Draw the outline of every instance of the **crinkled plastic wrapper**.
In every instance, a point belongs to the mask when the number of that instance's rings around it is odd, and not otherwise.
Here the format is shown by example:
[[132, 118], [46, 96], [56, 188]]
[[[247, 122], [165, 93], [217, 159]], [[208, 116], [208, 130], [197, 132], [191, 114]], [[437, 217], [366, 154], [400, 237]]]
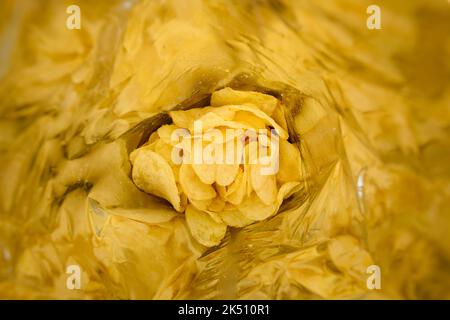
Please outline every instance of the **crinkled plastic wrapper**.
[[[331, 1], [76, 1], [81, 13], [81, 29], [67, 29], [69, 1], [6, 1], [0, 4], [1, 53], [0, 78], [0, 298], [13, 299], [407, 299], [450, 298], [450, 233], [450, 167], [449, 146], [450, 102], [450, 7], [446, 1], [379, 1], [382, 14], [382, 30], [369, 30], [366, 25], [368, 1], [335, 0]], [[277, 215], [241, 228], [229, 228], [219, 246], [205, 247], [192, 238], [183, 213], [177, 213], [169, 203], [136, 187], [131, 178], [130, 153], [147, 141], [151, 133], [171, 120], [166, 112], [208, 106], [212, 91], [226, 87], [263, 92], [278, 98], [284, 104], [290, 142], [300, 149], [301, 188], [282, 203]], [[72, 291], [68, 283], [70, 266], [80, 268], [80, 289]], [[373, 268], [380, 270], [381, 288], [369, 286]]]

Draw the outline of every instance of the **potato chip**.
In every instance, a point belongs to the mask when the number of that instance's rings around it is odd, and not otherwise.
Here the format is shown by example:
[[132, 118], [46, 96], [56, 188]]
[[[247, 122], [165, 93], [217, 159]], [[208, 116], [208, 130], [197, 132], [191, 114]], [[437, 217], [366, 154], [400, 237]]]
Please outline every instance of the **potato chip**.
[[204, 212], [208, 214], [214, 221], [221, 224], [224, 223], [224, 222], [219, 213], [212, 211], [208, 210], [204, 210]]
[[150, 136], [150, 137], [147, 143], [145, 144], [148, 145], [149, 145], [153, 143], [159, 139], [160, 137], [157, 131], [154, 131]]
[[175, 151], [177, 147], [175, 147], [165, 142], [161, 139], [158, 139], [150, 145], [149, 146], [150, 149], [163, 157], [171, 167], [173, 171], [175, 178], [176, 181], [180, 180], [179, 179], [179, 167], [180, 167], [178, 163], [174, 162], [174, 158], [173, 154]]
[[[231, 123], [230, 120], [232, 119], [228, 120], [223, 118], [218, 114], [213, 112], [208, 112], [197, 120], [197, 121], [201, 122], [203, 132], [204, 132], [213, 128], [221, 126], [227, 126]], [[219, 110], [224, 108], [217, 108]], [[242, 128], [245, 125], [241, 125]]]
[[251, 128], [257, 129], [261, 129], [266, 127], [266, 122], [252, 113], [247, 111], [237, 111], [233, 120], [240, 123], [244, 124]]
[[186, 219], [187, 224], [193, 237], [201, 244], [205, 246], [210, 247], [218, 245], [225, 235], [227, 229], [227, 225], [223, 223], [216, 222], [209, 214], [201, 211], [197, 209], [192, 205], [188, 205], [185, 213]]
[[287, 182], [280, 187], [277, 197], [277, 202], [280, 207], [283, 201], [283, 200], [289, 197], [296, 192], [301, 188], [301, 186], [300, 182]]
[[146, 192], [163, 198], [167, 200], [172, 204], [176, 211], [183, 211], [179, 194], [174, 175], [170, 166], [167, 162], [161, 155], [146, 148], [141, 148], [136, 150], [131, 154], [130, 158], [133, 164], [132, 174], [132, 178], [135, 184], [141, 189]]
[[[178, 127], [175, 125], [164, 125], [157, 129], [157, 131], [158, 135], [164, 143], [171, 145], [174, 145], [180, 142], [182, 137], [178, 137], [174, 136], [173, 138], [174, 131], [180, 129], [180, 134], [182, 129]], [[178, 138], [179, 139], [174, 139], [174, 138]]]
[[[193, 132], [194, 125], [194, 121], [201, 120], [203, 124], [209, 121], [229, 121], [233, 119], [235, 112], [229, 108], [225, 107], [218, 108], [208, 107], [203, 108], [194, 108], [189, 110], [177, 111], [173, 111], [169, 112], [169, 116], [172, 118], [173, 124], [180, 128], [184, 128], [188, 129]], [[211, 126], [206, 126], [206, 128], [211, 128], [215, 126]]]
[[239, 111], [247, 111], [254, 114], [257, 117], [265, 121], [266, 124], [273, 127], [277, 132], [279, 136], [283, 139], [287, 139], [289, 137], [287, 132], [270, 117], [256, 106], [251, 104], [246, 104], [244, 105], [230, 105], [226, 107], [228, 107], [232, 110]]
[[219, 197], [217, 197], [212, 200], [213, 201], [209, 204], [208, 209], [210, 211], [215, 212], [219, 212], [223, 211], [223, 210], [225, 206], [225, 201]]
[[[208, 114], [197, 120], [201, 122], [202, 127], [202, 131], [204, 132], [213, 128], [222, 127], [226, 127], [236, 129], [242, 129], [253, 128], [253, 126], [247, 124], [232, 120], [226, 120], [222, 118], [218, 115], [214, 113], [208, 113]], [[194, 124], [190, 129], [192, 132], [194, 128]]]
[[194, 171], [201, 181], [205, 184], [212, 184], [215, 182], [216, 176], [216, 165], [214, 164], [206, 164], [204, 163], [196, 164], [195, 163], [191, 165]]
[[244, 171], [246, 187], [246, 196], [250, 196], [253, 191], [251, 180], [251, 166], [249, 163], [255, 159], [254, 150], [257, 150], [257, 142], [255, 141], [250, 141], [244, 148], [244, 156], [243, 154], [244, 162]]
[[253, 191], [251, 180], [251, 166], [248, 164], [244, 164], [244, 170], [246, 189], [246, 196], [249, 197]]
[[228, 106], [223, 106], [209, 109], [210, 111], [201, 113], [199, 118], [191, 118], [185, 115], [180, 115], [180, 113], [195, 110], [193, 109], [186, 111], [179, 111], [171, 112], [170, 115], [174, 115], [176, 122], [186, 125], [183, 127], [189, 129], [191, 133], [194, 133], [194, 122], [197, 121], [201, 124], [202, 132], [205, 132], [213, 128], [222, 127], [226, 127], [236, 129], [253, 129], [264, 128], [268, 125], [274, 126], [277, 130], [282, 128], [278, 126], [274, 120], [269, 117], [255, 106], [251, 105], [232, 105]]
[[263, 166], [260, 164], [256, 164], [251, 166], [250, 173], [250, 178], [252, 187], [262, 202], [269, 205], [276, 201], [277, 193], [277, 188], [276, 179], [275, 175], [264, 175], [262, 172]]
[[239, 91], [228, 87], [214, 92], [211, 97], [211, 106], [236, 105], [248, 103], [253, 104], [257, 106], [270, 117], [277, 106], [278, 102], [276, 98], [270, 95], [252, 91]]
[[186, 128], [188, 129], [193, 128], [193, 122], [197, 119], [198, 119], [202, 116], [207, 112], [206, 108], [196, 108], [188, 110], [173, 111], [169, 112], [169, 116], [170, 116], [173, 122], [173, 124], [180, 128]]
[[278, 206], [277, 202], [274, 202], [268, 205], [262, 202], [255, 192], [252, 192], [251, 195], [246, 197], [243, 202], [239, 205], [238, 209], [246, 218], [251, 220], [260, 221], [266, 219], [276, 213]]
[[288, 197], [298, 190], [300, 183], [298, 182], [288, 182], [281, 186], [278, 192], [276, 201], [269, 205], [264, 204], [254, 192], [248, 197], [247, 197], [239, 207], [239, 211], [243, 213], [248, 219], [259, 221], [266, 219], [275, 214], [276, 214], [284, 199]]
[[161, 139], [157, 139], [151, 146], [152, 151], [156, 152], [157, 153], [163, 157], [169, 164], [169, 165], [173, 166], [174, 164], [172, 160], [172, 152], [173, 146], [167, 143], [163, 140]]
[[234, 181], [228, 188], [225, 195], [227, 201], [235, 205], [239, 205], [242, 201], [245, 195], [246, 195], [247, 177], [242, 168], [239, 168], [239, 172], [235, 180]]
[[199, 210], [207, 212], [210, 205], [213, 201], [214, 199], [201, 200], [189, 199], [188, 198], [188, 202], [192, 204], [193, 206]]
[[215, 188], [220, 197], [224, 200], [228, 199], [227, 198], [227, 187], [222, 186], [218, 185], [215, 185]]
[[207, 109], [221, 117], [223, 119], [228, 121], [233, 119], [235, 115], [235, 111], [230, 109], [226, 107], [219, 107], [221, 108], [213, 107], [207, 107]]
[[239, 164], [235, 163], [233, 164], [217, 164], [216, 167], [216, 179], [215, 179], [217, 184], [223, 186], [227, 186], [231, 184], [235, 179], [238, 173], [239, 169]]
[[233, 210], [225, 210], [220, 213], [220, 216], [224, 223], [225, 223], [229, 226], [234, 227], [241, 228], [255, 222], [255, 221], [250, 219], [237, 209]]
[[193, 163], [192, 166], [194, 171], [201, 181], [206, 184], [211, 184], [216, 183], [222, 186], [228, 186], [234, 181], [239, 169], [239, 163], [232, 164], [220, 163], [217, 164], [213, 163], [212, 164], [204, 163], [197, 164]]
[[179, 174], [180, 184], [184, 193], [188, 196], [189, 199], [200, 200], [204, 200], [213, 199], [216, 195], [214, 188], [210, 185], [203, 183], [197, 175], [191, 165], [186, 164], [182, 164], [180, 168]]

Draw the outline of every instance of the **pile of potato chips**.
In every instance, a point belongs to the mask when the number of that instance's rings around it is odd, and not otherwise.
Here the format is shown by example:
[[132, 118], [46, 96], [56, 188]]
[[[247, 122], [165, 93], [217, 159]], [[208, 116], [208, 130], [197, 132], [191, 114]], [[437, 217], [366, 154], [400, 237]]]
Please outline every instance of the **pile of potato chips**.
[[[367, 8], [375, 2], [370, 0], [299, 1], [295, 0], [189, 1], [118, 0], [104, 1], [75, 0], [2, 0], [0, 10], [0, 298], [40, 299], [74, 298], [85, 299], [384, 299], [450, 298], [450, 211], [450, 139], [450, 6], [447, 0], [414, 1], [376, 0], [381, 12], [381, 30], [367, 29]], [[237, 167], [195, 164], [171, 164], [171, 130], [180, 128], [192, 136], [193, 122], [201, 118], [205, 128], [244, 127], [276, 129], [280, 144], [280, 166], [277, 175], [260, 176], [245, 162]], [[67, 29], [68, 6], [80, 7], [80, 29]], [[79, 270], [80, 289], [68, 285], [71, 270]]]
[[[205, 246], [218, 245], [225, 235], [228, 226], [241, 227], [269, 218], [277, 212], [284, 199], [293, 193], [300, 184], [301, 174], [301, 159], [299, 149], [287, 141], [288, 135], [282, 107], [275, 97], [257, 92], [236, 90], [226, 88], [212, 93], [210, 106], [182, 111], [170, 111], [173, 124], [163, 126], [151, 135], [148, 143], [133, 152], [130, 157], [133, 164], [132, 177], [137, 186], [144, 191], [161, 197], [169, 201], [177, 211], [186, 213], [186, 221], [194, 238]], [[258, 148], [264, 142], [265, 154], [273, 154], [272, 162], [262, 163]], [[201, 155], [211, 155], [211, 159], [195, 159], [194, 141], [199, 143]], [[269, 143], [269, 134], [258, 134], [257, 130], [267, 130], [268, 126], [273, 126], [275, 135]], [[180, 143], [175, 133], [178, 129], [185, 129], [187, 134]], [[173, 152], [183, 152], [183, 158], [178, 164]], [[195, 133], [194, 126], [195, 121], [201, 125], [201, 131]], [[271, 117], [274, 113], [283, 128]], [[265, 173], [263, 169], [271, 169], [273, 165], [273, 171]], [[205, 153], [207, 148], [211, 149], [210, 153]], [[225, 161], [228, 156], [230, 161]]]

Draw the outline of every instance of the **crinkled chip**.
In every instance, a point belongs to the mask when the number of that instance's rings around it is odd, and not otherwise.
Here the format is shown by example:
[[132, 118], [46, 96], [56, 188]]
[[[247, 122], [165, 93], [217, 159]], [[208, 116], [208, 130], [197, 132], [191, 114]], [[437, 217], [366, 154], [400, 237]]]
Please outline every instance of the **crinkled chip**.
[[209, 204], [208, 209], [209, 210], [213, 212], [219, 212], [223, 211], [223, 210], [225, 206], [225, 202], [221, 197], [217, 197]]
[[213, 201], [213, 199], [201, 200], [199, 200], [189, 199], [189, 203], [190, 203], [199, 210], [205, 211], [206, 212]]
[[262, 171], [263, 167], [261, 164], [256, 164], [251, 166], [250, 173], [252, 187], [260, 199], [264, 204], [269, 205], [276, 201], [277, 195], [277, 186], [276, 179], [275, 175], [264, 175]]
[[246, 125], [251, 128], [257, 129], [261, 129], [266, 127], [266, 121], [265, 121], [259, 117], [258, 117], [252, 113], [247, 111], [237, 111], [235, 116], [233, 120], [237, 122], [242, 123]]
[[203, 245], [210, 247], [218, 245], [225, 235], [227, 227], [227, 225], [223, 223], [217, 222], [207, 213], [201, 211], [197, 209], [192, 205], [188, 205], [185, 213], [186, 217], [186, 221], [189, 227], [190, 231], [192, 235], [197, 241]]
[[[177, 111], [173, 111], [169, 112], [170, 117], [171, 117], [174, 124], [179, 127], [188, 129], [193, 132], [194, 125], [194, 121], [202, 120], [202, 124], [207, 124], [208, 121], [215, 121], [219, 122], [224, 121], [229, 121], [233, 119], [235, 112], [229, 108], [225, 107], [218, 108], [212, 107], [207, 107], [203, 108], [194, 108], [189, 110]], [[210, 128], [215, 127], [215, 125], [207, 125], [203, 128]]]
[[225, 106], [232, 110], [239, 111], [247, 111], [254, 114], [254, 116], [255, 116], [265, 121], [266, 124], [273, 127], [277, 132], [279, 136], [283, 139], [287, 139], [289, 137], [287, 132], [281, 126], [277, 124], [275, 120], [262, 111], [256, 106], [252, 104], [246, 104], [242, 105], [233, 105]]
[[193, 127], [193, 122], [197, 119], [198, 119], [207, 112], [207, 108], [192, 108], [194, 109], [187, 110], [173, 111], [169, 112], [169, 116], [170, 116], [173, 122], [173, 124], [181, 128], [186, 128], [188, 129]]
[[236, 208], [235, 210], [225, 210], [220, 213], [220, 216], [223, 221], [228, 225], [232, 227], [235, 227], [240, 228], [248, 225], [256, 221], [250, 219], [247, 217], [241, 212]]
[[289, 197], [300, 189], [301, 185], [300, 182], [296, 181], [292, 181], [294, 182], [288, 182], [282, 185], [279, 190], [277, 198], [277, 200], [279, 204], [279, 206], [282, 204], [283, 200]]
[[247, 218], [251, 220], [260, 221], [266, 219], [276, 213], [276, 211], [278, 208], [278, 203], [274, 202], [268, 205], [262, 202], [255, 192], [252, 192], [250, 195], [246, 197], [242, 203], [238, 207], [239, 211]]
[[157, 153], [152, 151], [146, 147], [134, 150], [130, 156], [130, 158], [133, 164], [132, 175], [133, 180], [139, 188], [146, 192], [163, 198], [169, 201], [177, 211], [181, 212], [182, 211], [180, 196], [172, 169], [168, 163], [162, 156]]
[[246, 194], [247, 175], [244, 173], [243, 169], [239, 168], [239, 172], [236, 178], [232, 184], [228, 187], [224, 196], [228, 202], [235, 205], [239, 205], [243, 200], [243, 199]]
[[243, 213], [248, 219], [259, 221], [266, 219], [275, 214], [276, 214], [284, 199], [296, 192], [301, 183], [298, 182], [288, 182], [281, 186], [278, 192], [276, 201], [269, 205], [264, 204], [254, 192], [248, 197], [247, 197], [239, 207], [239, 211]]
[[215, 182], [216, 178], [216, 166], [215, 164], [211, 164], [201, 163], [197, 164], [193, 163], [192, 166], [194, 171], [201, 181], [205, 184], [212, 184]]
[[180, 184], [184, 192], [188, 197], [189, 199], [198, 200], [205, 200], [212, 199], [217, 195], [214, 189], [211, 185], [203, 183], [197, 175], [191, 165], [183, 163], [180, 168], [179, 174]]
[[235, 90], [228, 87], [214, 92], [211, 97], [211, 106], [218, 106], [229, 105], [233, 104], [236, 105], [240, 104], [249, 103], [253, 104], [257, 106], [264, 112], [268, 115], [271, 116], [278, 104], [278, 100], [273, 96], [257, 92], [251, 91], [243, 91]]
[[239, 171], [239, 166], [238, 162], [233, 164], [217, 164], [216, 167], [216, 179], [215, 179], [217, 184], [223, 186], [227, 186], [231, 184], [235, 179]]
[[224, 163], [222, 164], [207, 164], [203, 163], [197, 164], [193, 163], [192, 166], [194, 171], [201, 181], [205, 184], [211, 184], [216, 183], [221, 186], [227, 186], [231, 184], [235, 179], [238, 173], [239, 167], [239, 163], [229, 164]]
[[[178, 127], [177, 126], [172, 124], [173, 125], [164, 125], [159, 128], [158, 128], [157, 132], [162, 141], [167, 144], [172, 145], [174, 145], [180, 142], [184, 134], [188, 134], [189, 132], [188, 131]], [[181, 136], [176, 136], [179, 135]]]

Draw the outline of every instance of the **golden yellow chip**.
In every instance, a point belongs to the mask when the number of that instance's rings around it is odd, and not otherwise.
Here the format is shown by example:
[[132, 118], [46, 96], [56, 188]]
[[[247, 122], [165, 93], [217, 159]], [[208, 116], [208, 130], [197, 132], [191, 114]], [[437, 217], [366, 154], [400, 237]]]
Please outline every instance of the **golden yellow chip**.
[[261, 164], [255, 164], [251, 166], [250, 173], [251, 184], [253, 189], [264, 204], [269, 205], [276, 201], [277, 195], [277, 188], [276, 179], [275, 175], [265, 175], [262, 173], [263, 167]]
[[258, 129], [267, 127], [266, 126], [266, 121], [258, 117], [252, 113], [247, 111], [237, 111], [233, 120], [237, 122], [242, 123], [246, 125], [251, 128]]
[[228, 199], [227, 198], [227, 187], [222, 186], [218, 185], [216, 185], [215, 188], [220, 197], [224, 200]]
[[213, 201], [215, 199], [199, 200], [190, 199], [187, 201], [193, 205], [193, 206], [199, 210], [204, 211], [206, 212]]
[[198, 119], [202, 116], [207, 112], [207, 108], [194, 108], [194, 109], [179, 111], [173, 111], [169, 112], [169, 116], [170, 116], [173, 122], [173, 124], [180, 128], [184, 128], [188, 129], [193, 128], [193, 122], [197, 119]]
[[232, 110], [239, 111], [247, 111], [253, 114], [257, 117], [265, 121], [266, 124], [273, 127], [277, 132], [281, 139], [286, 139], [289, 137], [287, 132], [281, 126], [277, 124], [275, 120], [262, 111], [256, 106], [251, 104], [246, 104], [244, 105], [230, 105], [226, 107], [228, 107]]
[[175, 133], [174, 135], [175, 130], [180, 129], [180, 128], [175, 125], [164, 125], [157, 129], [157, 131], [158, 135], [164, 143], [171, 145], [175, 145], [181, 141], [181, 137], [176, 137]]
[[225, 206], [225, 201], [220, 197], [216, 197], [210, 204], [208, 207], [208, 210], [214, 212], [219, 212], [223, 211], [223, 210]]
[[217, 164], [213, 163], [212, 164], [204, 163], [197, 164], [193, 163], [192, 166], [194, 171], [201, 181], [206, 184], [211, 184], [216, 183], [221, 186], [227, 186], [231, 184], [235, 179], [238, 173], [239, 167], [238, 163], [231, 164], [221, 163]]
[[[188, 129], [193, 132], [194, 125], [194, 121], [198, 121], [201, 120], [202, 124], [207, 124], [208, 121], [215, 121], [219, 122], [224, 121], [229, 121], [233, 119], [235, 112], [229, 108], [225, 107], [218, 108], [210, 107], [203, 108], [194, 108], [189, 110], [177, 111], [173, 111], [169, 112], [170, 117], [172, 118], [173, 124], [180, 128], [184, 128]], [[215, 127], [215, 125], [206, 125], [205, 128], [210, 128]]]
[[239, 171], [239, 166], [238, 162], [233, 164], [217, 164], [216, 167], [216, 178], [215, 180], [218, 185], [223, 186], [227, 186], [231, 184], [235, 179]]
[[215, 182], [216, 176], [216, 165], [214, 164], [207, 164], [203, 163], [197, 164], [193, 163], [192, 166], [194, 171], [201, 181], [205, 184], [212, 184]]
[[262, 202], [254, 191], [250, 196], [245, 199], [239, 207], [239, 211], [243, 213], [248, 219], [259, 221], [266, 219], [275, 214], [276, 214], [284, 199], [288, 197], [298, 190], [300, 186], [300, 182], [289, 182], [282, 185], [279, 190], [277, 196], [276, 200], [272, 204], [268, 205]]
[[160, 155], [167, 161], [169, 165], [173, 166], [172, 156], [172, 152], [173, 146], [167, 143], [163, 140], [159, 139], [154, 142], [154, 143], [150, 145], [152, 150]]
[[227, 201], [231, 203], [231, 204], [238, 205], [242, 202], [245, 195], [246, 194], [247, 176], [244, 172], [243, 169], [239, 168], [239, 172], [237, 175], [236, 179], [234, 181], [228, 188], [225, 195]]
[[289, 197], [296, 192], [300, 190], [301, 186], [300, 182], [294, 181], [292, 182], [288, 182], [282, 185], [279, 190], [277, 197], [277, 201], [280, 207], [281, 203], [282, 205], [283, 200]]
[[188, 205], [185, 214], [187, 223], [189, 227], [191, 233], [194, 238], [200, 243], [205, 246], [210, 247], [218, 245], [224, 237], [226, 233], [227, 225], [223, 223], [216, 222], [209, 214], [201, 211], [197, 209], [192, 205]]
[[266, 219], [276, 213], [277, 208], [278, 210], [278, 205], [276, 201], [269, 205], [267, 205], [261, 201], [254, 191], [251, 195], [246, 197], [243, 202], [239, 205], [238, 209], [246, 218], [251, 220], [260, 221]]
[[184, 193], [188, 196], [189, 199], [198, 200], [207, 200], [212, 199], [217, 195], [214, 189], [211, 185], [203, 183], [197, 175], [191, 165], [183, 163], [180, 168], [179, 174], [180, 184]]
[[146, 147], [135, 150], [130, 156], [130, 158], [133, 164], [132, 174], [132, 178], [135, 184], [141, 189], [146, 192], [163, 198], [169, 201], [178, 212], [183, 211], [180, 198], [173, 171], [167, 161], [162, 156]]
[[236, 105], [248, 103], [253, 104], [257, 106], [270, 117], [277, 106], [278, 102], [276, 98], [270, 95], [252, 91], [244, 91], [234, 90], [228, 87], [214, 92], [211, 97], [211, 106]]

